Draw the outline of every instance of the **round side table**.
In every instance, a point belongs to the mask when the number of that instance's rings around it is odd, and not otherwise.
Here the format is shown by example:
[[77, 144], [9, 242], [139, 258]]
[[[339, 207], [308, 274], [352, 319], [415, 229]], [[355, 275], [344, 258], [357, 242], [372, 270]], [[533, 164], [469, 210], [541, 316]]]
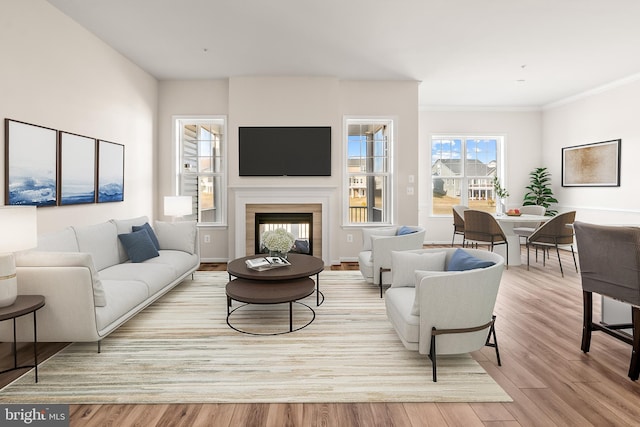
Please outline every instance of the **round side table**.
[[[10, 306], [0, 308], [0, 321], [13, 319], [13, 345], [14, 367], [0, 372], [0, 374], [18, 369], [29, 368], [34, 368], [35, 372], [35, 382], [38, 382], [37, 340], [37, 328], [36, 311], [45, 305], [45, 297], [41, 295], [19, 295], [14, 303]], [[16, 318], [29, 314], [33, 312], [33, 327], [34, 337], [33, 341], [34, 355], [34, 364], [18, 366], [17, 361], [16, 326]]]

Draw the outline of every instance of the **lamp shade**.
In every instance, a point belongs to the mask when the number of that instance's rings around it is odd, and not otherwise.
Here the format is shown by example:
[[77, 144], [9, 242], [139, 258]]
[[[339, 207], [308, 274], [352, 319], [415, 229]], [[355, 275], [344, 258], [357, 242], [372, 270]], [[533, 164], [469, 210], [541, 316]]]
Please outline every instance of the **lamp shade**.
[[192, 196], [164, 196], [164, 215], [167, 216], [179, 217], [192, 214]]
[[35, 206], [0, 206], [0, 253], [15, 252], [33, 248], [37, 246], [37, 215]]

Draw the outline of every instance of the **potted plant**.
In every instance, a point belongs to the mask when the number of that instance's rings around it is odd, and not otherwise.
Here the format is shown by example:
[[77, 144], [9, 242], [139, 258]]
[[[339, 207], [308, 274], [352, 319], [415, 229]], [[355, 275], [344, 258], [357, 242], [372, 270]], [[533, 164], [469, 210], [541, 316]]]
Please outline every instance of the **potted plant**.
[[530, 178], [530, 186], [525, 187], [528, 191], [524, 197], [523, 205], [537, 205], [545, 207], [546, 211], [545, 215], [550, 216], [555, 216], [558, 212], [555, 210], [549, 209], [551, 203], [559, 203], [553, 196], [553, 192], [550, 187], [551, 183], [551, 174], [548, 172], [546, 167], [538, 167], [529, 174]]
[[496, 213], [501, 216], [504, 212], [505, 204], [505, 200], [509, 195], [508, 191], [503, 187], [501, 185], [499, 179], [496, 174], [493, 179], [493, 184], [495, 193], [496, 203]]

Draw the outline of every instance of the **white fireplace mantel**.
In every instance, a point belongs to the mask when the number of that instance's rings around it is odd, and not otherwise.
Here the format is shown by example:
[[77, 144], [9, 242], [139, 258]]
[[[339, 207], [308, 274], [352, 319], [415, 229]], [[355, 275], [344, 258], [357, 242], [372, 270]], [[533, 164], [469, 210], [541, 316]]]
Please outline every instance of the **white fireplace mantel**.
[[331, 200], [336, 191], [336, 187], [258, 187], [254, 186], [248, 187], [236, 186], [230, 188], [235, 195], [235, 258], [242, 257], [246, 255], [246, 206], [253, 204], [322, 204], [322, 241], [326, 243], [322, 244], [322, 258], [325, 264], [330, 263], [330, 243], [331, 229], [329, 223], [331, 208]]

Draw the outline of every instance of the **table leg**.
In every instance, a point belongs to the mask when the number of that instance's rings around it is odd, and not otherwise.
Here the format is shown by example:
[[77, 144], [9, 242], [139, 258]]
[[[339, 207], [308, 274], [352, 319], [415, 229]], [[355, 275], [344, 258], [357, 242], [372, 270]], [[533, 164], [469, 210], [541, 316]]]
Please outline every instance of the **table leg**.
[[37, 349], [37, 320], [36, 311], [33, 312], [34, 330], [34, 364], [35, 378], [35, 382], [38, 383], [38, 370]]
[[293, 330], [293, 321], [292, 308], [293, 302], [289, 302], [289, 312], [290, 328], [290, 332], [294, 331]]
[[17, 369], [17, 345], [16, 326], [16, 319], [14, 316], [13, 321], [13, 343], [14, 363], [14, 369]]

